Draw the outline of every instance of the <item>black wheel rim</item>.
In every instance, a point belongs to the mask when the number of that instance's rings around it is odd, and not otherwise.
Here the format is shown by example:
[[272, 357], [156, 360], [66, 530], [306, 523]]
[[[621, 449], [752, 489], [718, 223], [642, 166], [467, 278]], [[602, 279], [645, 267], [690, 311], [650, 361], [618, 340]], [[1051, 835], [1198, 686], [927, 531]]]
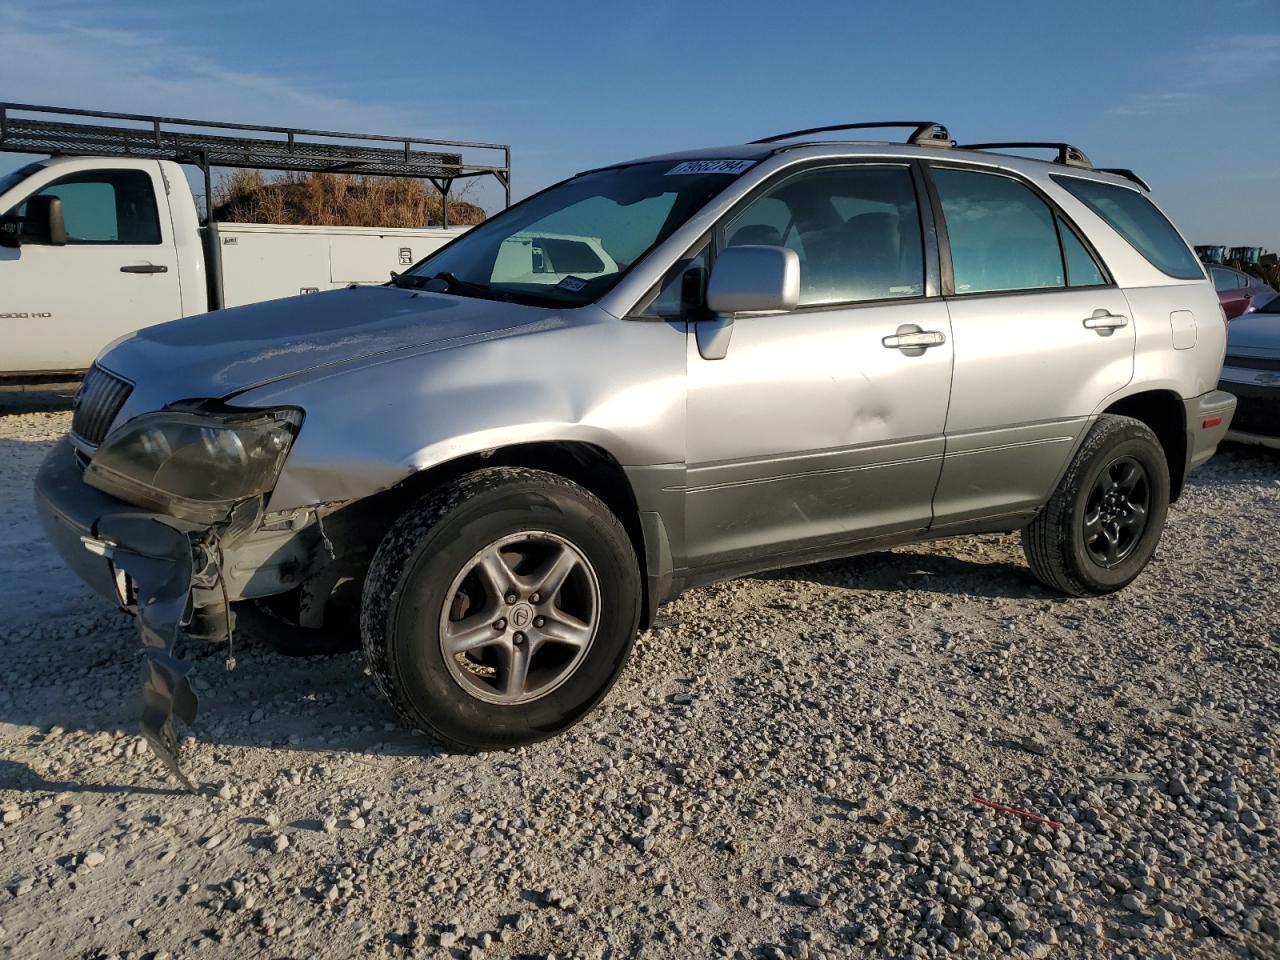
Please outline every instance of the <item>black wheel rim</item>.
[[1104, 568], [1113, 568], [1128, 559], [1141, 540], [1149, 519], [1151, 491], [1149, 478], [1145, 467], [1133, 457], [1123, 456], [1111, 461], [1098, 475], [1087, 499], [1083, 520], [1083, 534], [1086, 550], [1093, 561]]

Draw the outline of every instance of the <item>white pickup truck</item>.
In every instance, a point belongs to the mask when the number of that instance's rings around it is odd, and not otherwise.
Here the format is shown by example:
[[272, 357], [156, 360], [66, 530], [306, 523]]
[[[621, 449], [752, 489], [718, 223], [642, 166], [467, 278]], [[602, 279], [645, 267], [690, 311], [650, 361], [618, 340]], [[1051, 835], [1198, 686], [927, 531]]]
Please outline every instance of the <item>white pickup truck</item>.
[[171, 160], [62, 156], [28, 164], [0, 179], [0, 379], [83, 372], [107, 343], [136, 329], [209, 310], [330, 289], [346, 285], [386, 282], [392, 270], [404, 270], [466, 229], [462, 227], [416, 229], [219, 223], [200, 226], [196, 204], [181, 166]]
[[[0, 390], [65, 379], [86, 369], [104, 346], [136, 329], [194, 314], [354, 284], [385, 283], [392, 271], [407, 269], [467, 228], [448, 226], [449, 196], [455, 183], [490, 177], [511, 203], [511, 150], [507, 144], [356, 133], [177, 118], [0, 102], [0, 153], [47, 156], [0, 177]], [[423, 228], [296, 226], [215, 222], [210, 203], [213, 169], [241, 169], [415, 179], [433, 185], [440, 195], [443, 225]], [[530, 251], [530, 267], [545, 281], [558, 260], [580, 273], [578, 249]], [[204, 216], [201, 220], [184, 168], [204, 173]]]

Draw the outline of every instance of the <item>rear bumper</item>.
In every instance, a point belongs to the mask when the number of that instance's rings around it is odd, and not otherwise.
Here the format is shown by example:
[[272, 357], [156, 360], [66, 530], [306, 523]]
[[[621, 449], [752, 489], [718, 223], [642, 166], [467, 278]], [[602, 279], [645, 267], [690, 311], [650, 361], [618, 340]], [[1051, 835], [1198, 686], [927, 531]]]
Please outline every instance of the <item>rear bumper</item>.
[[1190, 472], [1211, 458], [1227, 432], [1235, 412], [1237, 401], [1235, 396], [1222, 390], [1215, 390], [1185, 401], [1187, 441], [1187, 456], [1186, 472]]

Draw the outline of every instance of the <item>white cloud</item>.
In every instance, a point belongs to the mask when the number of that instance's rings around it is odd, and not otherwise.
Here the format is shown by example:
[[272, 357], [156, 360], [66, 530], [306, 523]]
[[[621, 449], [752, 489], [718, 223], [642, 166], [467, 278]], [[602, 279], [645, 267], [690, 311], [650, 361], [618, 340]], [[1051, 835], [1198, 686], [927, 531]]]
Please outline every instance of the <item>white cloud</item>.
[[1134, 96], [1122, 103], [1112, 107], [1106, 112], [1119, 116], [1157, 116], [1181, 113], [1192, 108], [1196, 103], [1198, 98], [1194, 95], [1186, 92], [1165, 92], [1167, 93], [1144, 94]]
[[[405, 109], [322, 94], [287, 78], [233, 69], [161, 34], [104, 27], [91, 22], [95, 7], [48, 8], [20, 6], [0, 0], [0, 36], [4, 36], [6, 55], [0, 59], [0, 87], [5, 101], [217, 121], [468, 140], [476, 138], [471, 131], [438, 125], [423, 130], [422, 116], [411, 119]], [[470, 197], [492, 210], [500, 207], [501, 189], [484, 177], [469, 190]], [[0, 172], [26, 162], [13, 155], [0, 155]], [[472, 159], [486, 163], [495, 162], [495, 154], [475, 154]]]
[[1227, 91], [1251, 92], [1256, 89], [1271, 91], [1280, 77], [1280, 33], [1255, 33], [1218, 37], [1205, 41], [1187, 55], [1177, 58], [1178, 70], [1169, 79], [1164, 90], [1137, 93], [1106, 111], [1111, 115], [1134, 117], [1180, 114], [1210, 106]]
[[[82, 17], [35, 16], [16, 6], [4, 3], [0, 8], [0, 35], [5, 36], [8, 55], [0, 59], [0, 86], [7, 100], [51, 105], [180, 116], [202, 119], [301, 125], [336, 129], [347, 128], [404, 131], [405, 118], [388, 108], [317, 94], [277, 76], [231, 70], [166, 38], [145, 33], [69, 23]], [[452, 136], [449, 132], [437, 131], [436, 136]]]

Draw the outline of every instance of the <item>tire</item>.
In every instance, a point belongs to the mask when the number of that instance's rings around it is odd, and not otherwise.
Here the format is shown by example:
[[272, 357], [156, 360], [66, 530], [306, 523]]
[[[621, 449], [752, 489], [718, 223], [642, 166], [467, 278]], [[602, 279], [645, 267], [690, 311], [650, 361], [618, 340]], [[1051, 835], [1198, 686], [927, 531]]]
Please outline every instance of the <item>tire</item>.
[[[427, 495], [397, 520], [373, 557], [361, 598], [361, 633], [368, 667], [376, 685], [404, 721], [449, 747], [470, 750], [502, 749], [534, 742], [565, 730], [592, 709], [607, 693], [625, 666], [636, 636], [641, 608], [641, 581], [636, 554], [622, 524], [598, 498], [564, 477], [527, 468], [499, 467], [468, 473]], [[568, 571], [545, 598], [529, 590], [539, 577], [552, 584], [560, 574], [550, 568]], [[513, 573], [521, 579], [503, 593], [492, 585]], [[447, 654], [444, 646], [474, 642], [486, 644]]]
[[[1022, 533], [1023, 550], [1034, 575], [1042, 584], [1072, 596], [1101, 595], [1123, 589], [1142, 572], [1158, 545], [1166, 519], [1170, 491], [1169, 466], [1159, 440], [1144, 423], [1127, 417], [1104, 414], [1093, 424], [1046, 507]], [[1130, 493], [1118, 492], [1110, 502], [1103, 491], [1118, 491], [1133, 482]], [[1145, 504], [1145, 517], [1133, 508]]]

